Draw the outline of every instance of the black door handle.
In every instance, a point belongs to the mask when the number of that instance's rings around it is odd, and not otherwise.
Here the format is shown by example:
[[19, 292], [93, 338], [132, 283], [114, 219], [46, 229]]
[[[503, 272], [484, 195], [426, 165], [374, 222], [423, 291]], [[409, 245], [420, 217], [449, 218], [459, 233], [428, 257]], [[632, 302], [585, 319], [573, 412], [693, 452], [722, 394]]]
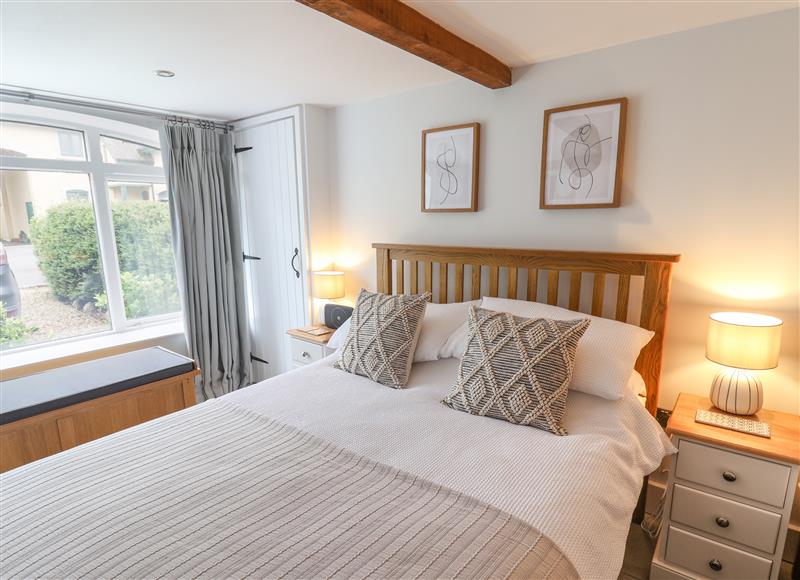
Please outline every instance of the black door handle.
[[291, 266], [297, 278], [299, 279], [301, 275], [299, 270], [295, 267], [295, 259], [298, 257], [299, 253], [299, 249], [295, 247], [294, 252], [294, 253], [291, 260]]

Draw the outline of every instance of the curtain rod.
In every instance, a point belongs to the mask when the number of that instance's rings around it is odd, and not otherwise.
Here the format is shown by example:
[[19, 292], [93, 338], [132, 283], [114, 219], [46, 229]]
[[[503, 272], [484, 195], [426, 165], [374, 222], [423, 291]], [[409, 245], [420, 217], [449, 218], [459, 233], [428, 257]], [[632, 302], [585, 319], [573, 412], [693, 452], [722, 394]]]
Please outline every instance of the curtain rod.
[[233, 129], [233, 125], [202, 118], [139, 109], [114, 105], [47, 95], [26, 91], [11, 90], [0, 87], [0, 96], [10, 97], [29, 102], [39, 101], [91, 108], [154, 118], [168, 121], [189, 123], [202, 127], [210, 127], [227, 131]]

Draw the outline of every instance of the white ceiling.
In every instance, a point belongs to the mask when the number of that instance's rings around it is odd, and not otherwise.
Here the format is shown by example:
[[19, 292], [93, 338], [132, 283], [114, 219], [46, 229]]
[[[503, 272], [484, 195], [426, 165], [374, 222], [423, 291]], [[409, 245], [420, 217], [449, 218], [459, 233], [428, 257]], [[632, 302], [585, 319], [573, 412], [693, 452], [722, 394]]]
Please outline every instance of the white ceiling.
[[[297, 103], [312, 103], [331, 106], [363, 101], [454, 79], [455, 75], [293, 1], [251, 2], [4, 2], [0, 2], [0, 81], [4, 84], [152, 107], [223, 119], [235, 119]], [[710, 2], [568, 2], [465, 0], [410, 0], [411, 6], [514, 67], [672, 32], [797, 6], [799, 2]], [[166, 80], [153, 75], [154, 68], [175, 70], [176, 77]]]
[[799, 6], [798, 0], [771, 1], [681, 0], [574, 1], [464, 0], [406, 0], [417, 10], [513, 67], [525, 65], [670, 33]]

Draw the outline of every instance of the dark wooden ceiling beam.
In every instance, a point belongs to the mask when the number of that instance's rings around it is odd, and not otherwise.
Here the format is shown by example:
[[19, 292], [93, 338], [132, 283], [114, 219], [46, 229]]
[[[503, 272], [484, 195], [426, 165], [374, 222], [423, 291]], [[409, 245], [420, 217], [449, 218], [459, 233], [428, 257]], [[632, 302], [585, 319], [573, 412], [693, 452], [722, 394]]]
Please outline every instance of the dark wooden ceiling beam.
[[496, 58], [452, 33], [399, 0], [296, 0], [301, 3], [404, 50], [487, 87], [494, 89], [512, 86], [511, 69]]

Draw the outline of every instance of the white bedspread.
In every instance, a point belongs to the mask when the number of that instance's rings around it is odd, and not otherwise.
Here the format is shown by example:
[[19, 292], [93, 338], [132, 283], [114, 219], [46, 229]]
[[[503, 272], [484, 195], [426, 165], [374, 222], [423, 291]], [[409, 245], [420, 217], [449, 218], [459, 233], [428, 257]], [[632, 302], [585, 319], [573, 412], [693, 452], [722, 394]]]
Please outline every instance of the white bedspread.
[[621, 567], [631, 517], [644, 476], [657, 468], [665, 454], [675, 452], [666, 435], [633, 395], [614, 402], [570, 390], [564, 423], [570, 435], [561, 437], [536, 429], [458, 412], [439, 403], [454, 381], [459, 360], [453, 359], [414, 364], [409, 387], [399, 391], [332, 368], [332, 356], [317, 363], [225, 396], [225, 400], [297, 427], [367, 457], [465, 493], [517, 516], [549, 536], [571, 561], [582, 578], [616, 578]]

